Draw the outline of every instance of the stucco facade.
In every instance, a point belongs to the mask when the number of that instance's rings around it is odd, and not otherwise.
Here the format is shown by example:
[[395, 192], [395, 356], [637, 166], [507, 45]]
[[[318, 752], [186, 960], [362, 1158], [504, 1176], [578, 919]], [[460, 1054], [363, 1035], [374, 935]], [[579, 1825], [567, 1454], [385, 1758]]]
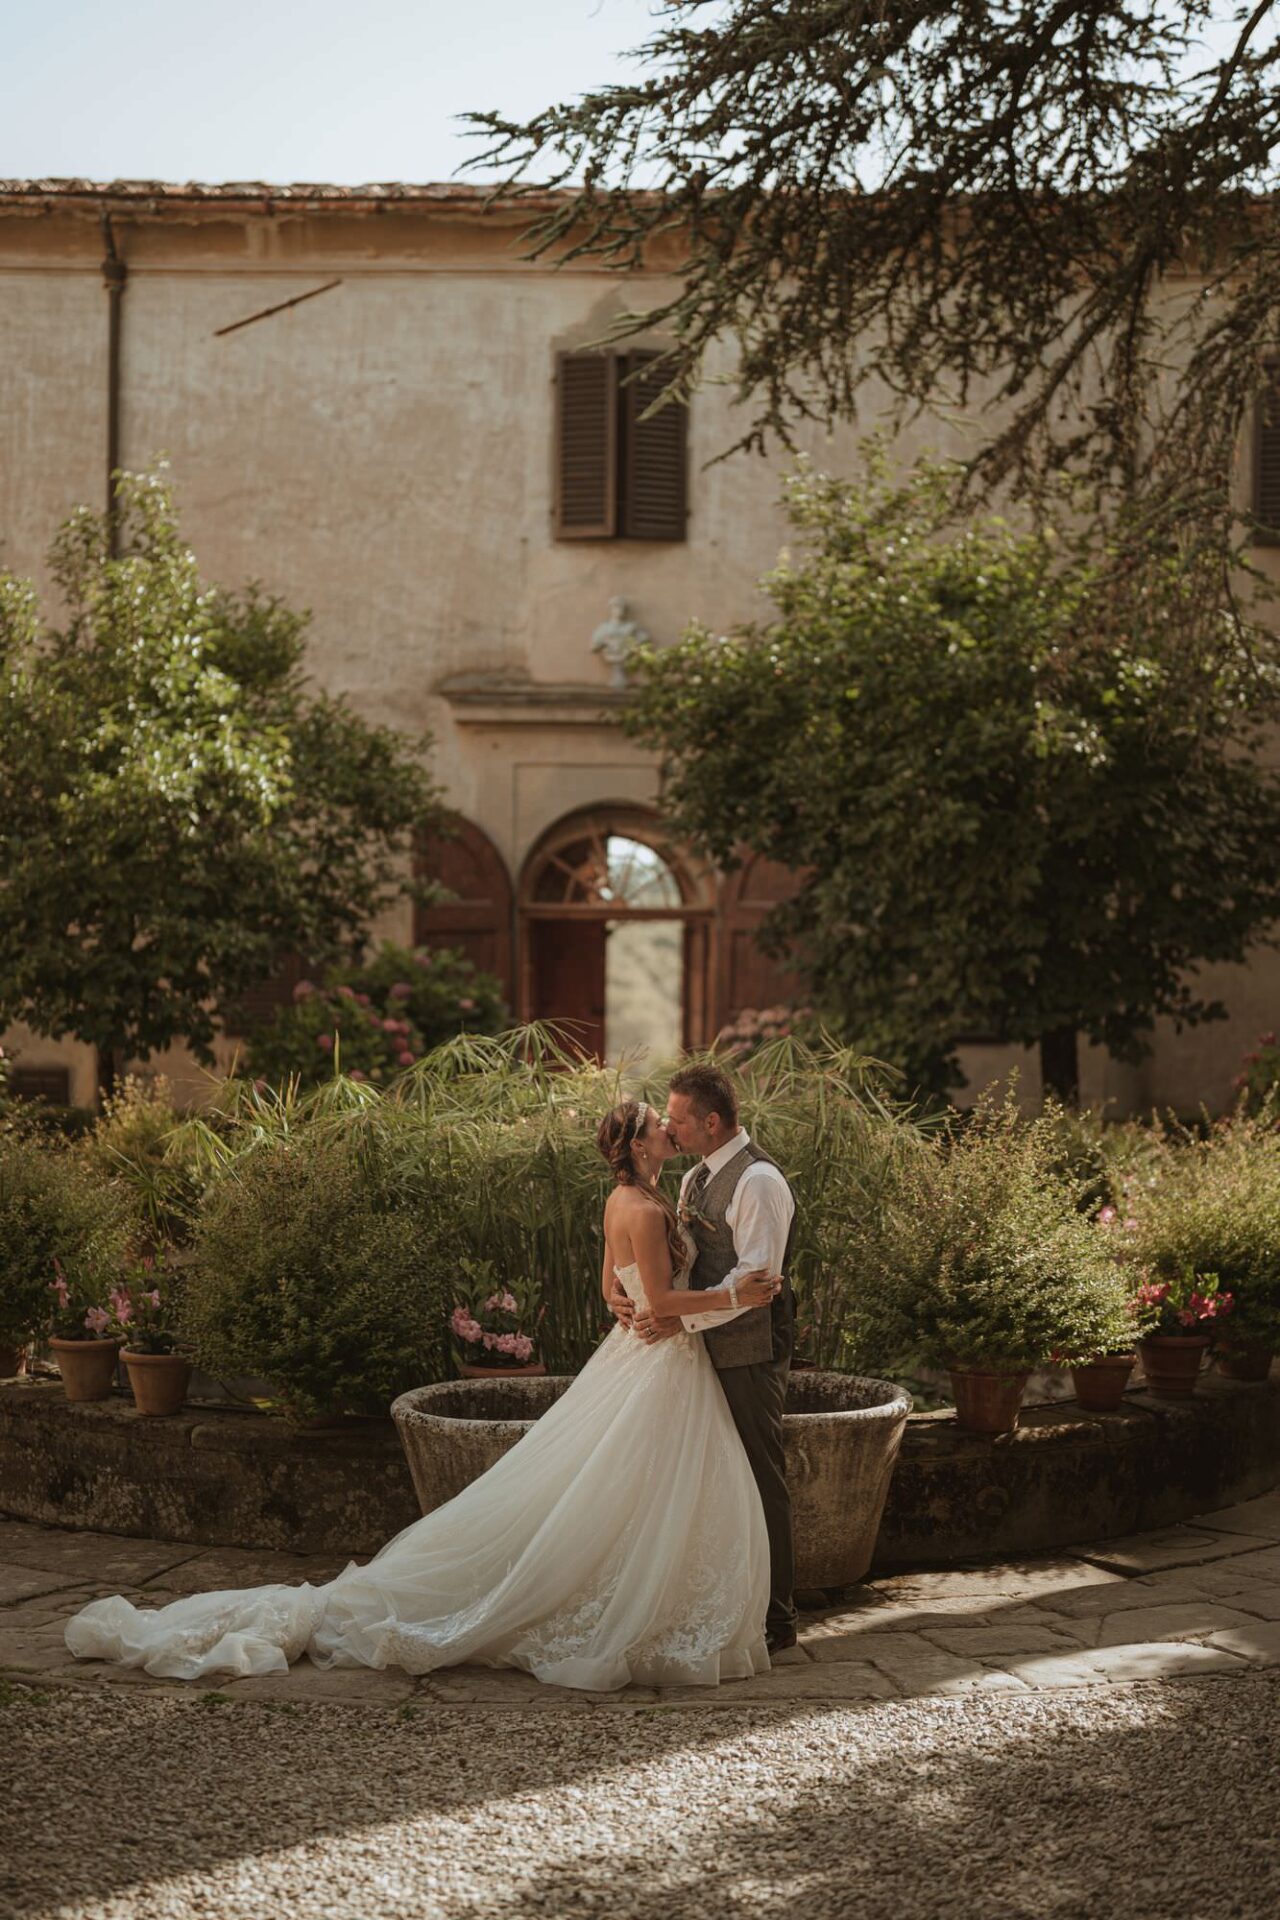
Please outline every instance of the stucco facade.
[[[556, 540], [552, 520], [554, 355], [596, 338], [612, 313], [663, 294], [660, 273], [638, 287], [595, 269], [557, 271], [519, 259], [516, 242], [528, 213], [484, 212], [474, 193], [449, 187], [372, 194], [250, 188], [189, 195], [155, 188], [0, 188], [0, 564], [43, 582], [48, 537], [71, 507], [105, 499], [108, 375], [103, 213], [128, 274], [121, 309], [119, 461], [132, 468], [168, 456], [187, 534], [207, 578], [233, 584], [254, 578], [312, 614], [309, 659], [313, 677], [374, 720], [435, 737], [435, 770], [456, 809], [489, 837], [518, 888], [531, 848], [567, 814], [608, 804], [653, 805], [656, 768], [600, 710], [610, 672], [589, 644], [615, 596], [658, 642], [673, 640], [692, 616], [720, 629], [764, 611], [755, 584], [785, 538], [778, 498], [782, 461], [743, 456], [705, 466], [739, 431], [725, 387], [706, 385], [689, 409], [689, 536], [682, 542]], [[1085, 1094], [1118, 1104], [1222, 1102], [1244, 1046], [1275, 1018], [1277, 965], [1264, 954], [1213, 983], [1232, 1006], [1232, 1021], [1182, 1036], [1161, 1033], [1153, 1060], [1131, 1071], [1092, 1054], [1085, 1062]], [[10, 1034], [25, 1064], [70, 1063], [75, 1101], [90, 1099], [92, 1064], [85, 1048]], [[960, 450], [959, 428], [922, 422], [903, 449]], [[852, 431], [813, 443], [821, 463], [850, 468], [857, 438]], [[966, 1061], [977, 1082], [1010, 1064], [1009, 1050], [979, 1048]], [[193, 1091], [199, 1084], [180, 1054], [162, 1064]], [[244, 326], [234, 324], [325, 286], [326, 290]], [[408, 908], [384, 930], [409, 937]]]

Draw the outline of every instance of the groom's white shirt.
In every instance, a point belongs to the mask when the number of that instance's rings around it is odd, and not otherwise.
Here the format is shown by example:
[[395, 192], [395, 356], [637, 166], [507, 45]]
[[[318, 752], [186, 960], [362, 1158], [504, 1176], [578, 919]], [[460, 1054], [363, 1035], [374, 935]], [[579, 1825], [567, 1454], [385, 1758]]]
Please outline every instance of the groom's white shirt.
[[[741, 1176], [724, 1216], [739, 1260], [720, 1284], [721, 1288], [755, 1270], [781, 1274], [787, 1239], [795, 1209], [793, 1197], [781, 1172], [767, 1161], [752, 1162]], [[741, 1128], [735, 1136], [701, 1162], [713, 1177], [751, 1142], [748, 1132]], [[728, 1309], [682, 1316], [683, 1327], [692, 1333], [724, 1324], [751, 1308]], [[682, 1203], [697, 1166], [686, 1172], [679, 1191]]]

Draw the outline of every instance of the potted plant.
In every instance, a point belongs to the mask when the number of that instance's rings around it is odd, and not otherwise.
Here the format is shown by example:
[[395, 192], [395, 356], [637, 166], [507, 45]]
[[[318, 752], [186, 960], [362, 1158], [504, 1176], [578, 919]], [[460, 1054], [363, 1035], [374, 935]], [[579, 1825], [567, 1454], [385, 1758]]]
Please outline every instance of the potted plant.
[[1012, 1094], [1000, 1105], [992, 1095], [899, 1159], [883, 1179], [877, 1207], [850, 1221], [850, 1265], [857, 1278], [851, 1308], [851, 1342], [859, 1365], [899, 1376], [925, 1366], [949, 1371], [959, 1426], [994, 1436], [1015, 1429], [1028, 1373], [1054, 1355], [1081, 1361], [1119, 1345], [1129, 1332], [1124, 1275], [1110, 1242], [1082, 1210], [1083, 1182], [1062, 1169], [1055, 1111], [1027, 1120], [1020, 1114]]
[[[1082, 1412], [1111, 1413], [1118, 1412], [1137, 1361], [1134, 1302], [1130, 1296], [1122, 1302], [1117, 1294], [1111, 1297], [1111, 1312], [1100, 1329], [1105, 1339], [1078, 1353], [1055, 1353], [1054, 1362], [1069, 1367], [1075, 1400]], [[1110, 1234], [1114, 1246], [1119, 1219], [1115, 1206], [1103, 1205], [1096, 1217], [1098, 1231]], [[1118, 1258], [1123, 1260], [1125, 1250], [1122, 1243], [1117, 1249]], [[1133, 1220], [1125, 1218], [1125, 1229], [1131, 1229]]]
[[47, 1284], [53, 1299], [50, 1309], [48, 1340], [68, 1401], [93, 1402], [108, 1398], [116, 1377], [117, 1360], [122, 1342], [115, 1333], [112, 1311], [98, 1303], [87, 1303], [85, 1297], [72, 1288], [58, 1261], [54, 1260], [54, 1279]]
[[[114, 1369], [84, 1317], [100, 1300], [99, 1276], [117, 1269], [125, 1230], [125, 1201], [119, 1189], [95, 1173], [69, 1144], [10, 1125], [0, 1131], [0, 1374], [16, 1372], [28, 1344], [37, 1336], [93, 1346], [90, 1373]], [[68, 1371], [76, 1372], [74, 1356], [69, 1356]]]
[[459, 1264], [465, 1295], [452, 1312], [449, 1323], [459, 1348], [458, 1371], [465, 1378], [544, 1375], [547, 1367], [535, 1359], [535, 1340], [529, 1324], [535, 1326], [532, 1289], [522, 1285], [497, 1285], [492, 1262], [464, 1259]]
[[[1202, 1133], [1171, 1125], [1160, 1136], [1143, 1173], [1126, 1198], [1132, 1254], [1148, 1287], [1168, 1286], [1167, 1298], [1149, 1301], [1156, 1338], [1212, 1340], [1219, 1367], [1230, 1379], [1265, 1380], [1280, 1336], [1280, 1137], [1273, 1112], [1251, 1113], [1243, 1104]], [[1187, 1322], [1193, 1292], [1219, 1305]], [[1159, 1351], [1152, 1347], [1152, 1362], [1160, 1370]]]
[[1192, 1395], [1205, 1353], [1212, 1343], [1214, 1326], [1233, 1311], [1232, 1294], [1220, 1291], [1218, 1274], [1198, 1275], [1188, 1269], [1172, 1280], [1147, 1281], [1140, 1285], [1134, 1298], [1134, 1310], [1141, 1333], [1138, 1344], [1148, 1388], [1162, 1397], [1188, 1398]]
[[124, 1342], [122, 1357], [139, 1414], [164, 1417], [178, 1412], [185, 1400], [191, 1372], [191, 1361], [179, 1348], [179, 1339], [173, 1325], [174, 1305], [169, 1269], [158, 1267], [152, 1255], [144, 1255], [130, 1268], [122, 1285], [111, 1290], [110, 1300], [114, 1324]]

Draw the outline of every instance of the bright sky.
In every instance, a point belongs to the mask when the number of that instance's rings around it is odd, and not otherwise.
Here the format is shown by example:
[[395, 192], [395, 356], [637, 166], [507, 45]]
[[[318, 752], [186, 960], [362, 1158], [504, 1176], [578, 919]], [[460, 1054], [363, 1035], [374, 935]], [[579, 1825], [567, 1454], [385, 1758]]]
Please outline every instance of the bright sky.
[[0, 0], [0, 178], [63, 176], [289, 182], [447, 181], [473, 149], [454, 118], [467, 110], [496, 109], [521, 118], [601, 84], [634, 77], [622, 55], [651, 38], [655, 0], [317, 0], [205, 0], [199, 7], [186, 0]]

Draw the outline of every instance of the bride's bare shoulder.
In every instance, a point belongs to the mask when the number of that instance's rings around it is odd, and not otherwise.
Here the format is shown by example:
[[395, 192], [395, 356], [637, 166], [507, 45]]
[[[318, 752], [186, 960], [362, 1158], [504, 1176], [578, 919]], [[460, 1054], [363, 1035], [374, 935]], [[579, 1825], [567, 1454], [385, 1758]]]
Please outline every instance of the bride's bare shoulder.
[[614, 1187], [605, 1204], [605, 1219], [614, 1219], [625, 1220], [637, 1211], [646, 1210], [642, 1196], [634, 1188], [620, 1184]]

